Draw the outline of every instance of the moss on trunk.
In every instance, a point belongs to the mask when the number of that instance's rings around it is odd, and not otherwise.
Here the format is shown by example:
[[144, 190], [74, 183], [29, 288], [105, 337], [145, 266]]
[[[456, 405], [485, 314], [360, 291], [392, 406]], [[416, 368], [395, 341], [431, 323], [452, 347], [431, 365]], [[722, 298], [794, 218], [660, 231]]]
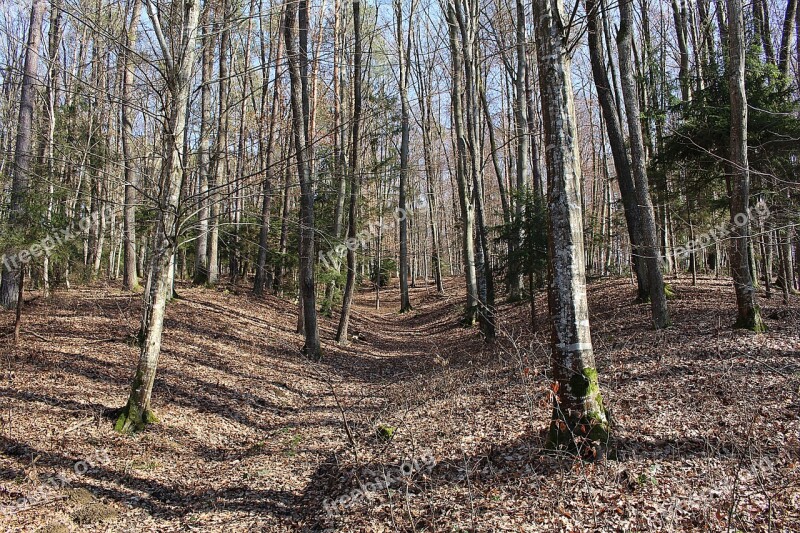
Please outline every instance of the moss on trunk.
[[763, 333], [767, 331], [767, 326], [763, 321], [760, 313], [760, 309], [758, 306], [754, 306], [744, 317], [740, 315], [735, 324], [734, 323], [734, 328], [739, 329], [747, 329], [756, 333]]
[[139, 404], [138, 393], [141, 389], [143, 385], [143, 379], [141, 371], [137, 371], [136, 375], [132, 384], [131, 393], [125, 406], [121, 409], [114, 426], [114, 430], [120, 433], [130, 434], [136, 432], [141, 431], [149, 424], [153, 424], [158, 422], [156, 415], [148, 406], [141, 407]]
[[[557, 397], [547, 438], [547, 448], [576, 454], [584, 460], [595, 460], [606, 448], [610, 438], [610, 426], [608, 413], [603, 405], [602, 396], [600, 392], [597, 371], [593, 368], [584, 368], [581, 373], [575, 373], [569, 381], [567, 390]], [[568, 401], [566, 396], [570, 397], [575, 401]]]

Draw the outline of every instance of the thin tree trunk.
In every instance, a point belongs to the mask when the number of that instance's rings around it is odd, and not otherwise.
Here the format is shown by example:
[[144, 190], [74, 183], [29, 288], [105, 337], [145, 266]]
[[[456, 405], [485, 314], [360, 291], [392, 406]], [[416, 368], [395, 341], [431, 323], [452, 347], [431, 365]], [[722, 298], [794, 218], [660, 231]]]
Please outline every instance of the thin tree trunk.
[[613, 92], [606, 73], [600, 30], [598, 23], [598, 5], [596, 0], [585, 0], [585, 6], [587, 14], [588, 42], [592, 72], [611, 150], [621, 195], [628, 234], [632, 249], [632, 265], [637, 281], [637, 301], [644, 302], [650, 299], [646, 263], [642, 257], [641, 244], [642, 240], [640, 211], [634, 182], [626, 149], [622, 126], [615, 106]]
[[[301, 65], [308, 57], [303, 58], [303, 51], [307, 52], [307, 46], [303, 46], [303, 36], [307, 34], [307, 20], [301, 7], [298, 18], [298, 7], [293, 0], [288, 0], [286, 4], [284, 30], [285, 43], [290, 79], [290, 98], [296, 161], [301, 189], [300, 208], [300, 293], [304, 318], [305, 344], [303, 350], [306, 356], [313, 360], [321, 360], [320, 341], [317, 320], [314, 271], [314, 196], [312, 178], [308, 158], [308, 117], [309, 107], [306, 75], [307, 71]], [[300, 52], [294, 37], [295, 24], [299, 17]]]
[[400, 313], [409, 312], [412, 308], [409, 297], [408, 276], [409, 272], [408, 249], [408, 220], [406, 206], [410, 142], [410, 106], [408, 96], [408, 86], [412, 29], [411, 20], [413, 16], [414, 6], [413, 0], [408, 17], [408, 31], [403, 30], [403, 19], [402, 0], [395, 0], [396, 33], [399, 55], [398, 62], [399, 74], [398, 79], [401, 113], [401, 134], [398, 209], [404, 215], [400, 217], [399, 226], [400, 251], [399, 264], [400, 288]]
[[741, 0], [727, 0], [728, 28], [728, 77], [731, 111], [730, 150], [729, 158], [730, 188], [730, 209], [732, 228], [730, 253], [731, 257], [731, 267], [737, 303], [737, 319], [734, 327], [750, 329], [757, 332], [765, 330], [755, 298], [755, 291], [750, 274], [748, 255], [749, 231], [749, 223], [747, 219], [750, 181], [748, 156], [747, 123], [748, 113], [745, 86], [745, 51], [746, 47], [742, 6]]
[[142, 0], [133, 0], [130, 19], [127, 31], [125, 47], [122, 58], [124, 69], [121, 96], [122, 145], [124, 166], [124, 184], [123, 231], [124, 253], [123, 290], [131, 291], [138, 289], [138, 280], [136, 270], [136, 188], [138, 183], [132, 151], [132, 119], [131, 115], [132, 99], [132, 92], [134, 80], [134, 66], [131, 58], [138, 36], [138, 29], [143, 4]]
[[176, 245], [179, 220], [178, 207], [183, 175], [182, 150], [195, 54], [195, 44], [200, 8], [200, 0], [184, 0], [180, 5], [184, 14], [179, 47], [182, 51], [179, 56], [174, 57], [162, 33], [160, 20], [151, 0], [147, 0], [148, 12], [151, 22], [157, 33], [165, 63], [165, 75], [170, 98], [169, 115], [165, 123], [164, 139], [167, 158], [162, 168], [160, 195], [158, 201], [158, 215], [153, 242], [153, 253], [143, 314], [142, 329], [143, 339], [140, 356], [128, 401], [117, 419], [115, 429], [120, 432], [129, 432], [139, 430], [156, 419], [151, 408], [151, 399], [161, 346], [164, 318], [168, 296], [171, 291], [170, 280]]
[[646, 167], [638, 98], [633, 70], [631, 49], [632, 45], [632, 0], [620, 0], [620, 22], [617, 40], [618, 44], [620, 76], [630, 138], [631, 164], [639, 208], [642, 231], [642, 259], [646, 262], [653, 323], [656, 329], [666, 328], [670, 323], [663, 280], [660, 268], [660, 255], [657, 240], [657, 232]]
[[[274, 147], [275, 129], [278, 113], [280, 106], [281, 78], [279, 70], [276, 66], [273, 84], [273, 94], [271, 106], [266, 147], [259, 151], [264, 160], [262, 170], [264, 174], [262, 207], [261, 212], [261, 225], [259, 235], [259, 247], [254, 284], [254, 294], [262, 295], [264, 287], [267, 283], [267, 275], [266, 264], [268, 248], [268, 242], [270, 227], [270, 211], [272, 191], [273, 170], [272, 155]], [[262, 51], [262, 60], [264, 64], [264, 86], [262, 92], [262, 117], [265, 110], [265, 102], [267, 93], [269, 64], [279, 65], [281, 61], [281, 40], [279, 37], [274, 63], [268, 59]]]
[[[352, 4], [354, 21], [353, 90], [353, 115], [352, 120], [350, 161], [349, 165], [350, 189], [347, 258], [347, 275], [341, 313], [336, 336], [336, 341], [341, 344], [348, 344], [348, 328], [356, 277], [356, 247], [357, 213], [361, 182], [359, 167], [360, 135], [362, 104], [362, 53], [360, 7], [360, 0], [354, 0]], [[377, 285], [380, 285], [380, 269], [376, 273]]]
[[213, 75], [214, 45], [214, 38], [208, 27], [210, 8], [206, 5], [203, 15], [202, 44], [202, 68], [200, 94], [200, 123], [198, 157], [198, 195], [199, 199], [197, 239], [193, 283], [200, 285], [209, 282], [209, 219], [211, 211], [209, 193], [210, 158], [211, 152], [211, 79]]

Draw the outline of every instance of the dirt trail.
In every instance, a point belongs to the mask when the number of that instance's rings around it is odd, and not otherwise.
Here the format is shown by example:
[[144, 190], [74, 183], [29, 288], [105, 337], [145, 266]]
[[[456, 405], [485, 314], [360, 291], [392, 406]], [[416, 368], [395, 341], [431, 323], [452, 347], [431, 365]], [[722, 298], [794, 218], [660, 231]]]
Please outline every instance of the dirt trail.
[[[680, 530], [725, 528], [729, 519], [742, 530], [785, 529], [799, 525], [800, 343], [797, 300], [789, 309], [763, 302], [771, 332], [758, 338], [728, 330], [726, 310], [732, 296], [728, 283], [704, 279], [698, 287], [677, 283], [678, 299], [671, 303], [675, 327], [664, 333], [647, 328], [646, 306], [630, 306], [628, 282], [619, 279], [590, 287], [594, 339], [607, 404], [614, 410], [620, 460], [585, 467], [542, 454], [542, 435], [550, 410], [546, 335], [530, 332], [527, 305], [500, 307], [502, 339], [489, 347], [474, 330], [459, 327], [463, 293], [458, 281], [448, 281], [446, 297], [436, 297], [431, 287], [412, 290], [413, 311], [400, 316], [397, 290], [383, 291], [381, 310], [374, 310], [374, 292], [358, 292], [350, 331], [359, 338], [343, 348], [332, 343], [337, 321], [322, 319], [324, 362], [312, 365], [300, 356], [301, 337], [295, 333], [296, 305], [275, 297], [255, 298], [242, 289], [234, 292], [182, 286], [167, 313], [163, 351], [153, 399], [161, 423], [132, 438], [114, 433], [108, 412], [124, 403], [138, 349], [125, 340], [138, 328], [139, 298], [100, 287], [36, 299], [28, 305], [21, 347], [2, 344], [0, 495], [2, 529], [57, 531], [296, 531], [300, 530], [537, 531], [601, 529]], [[5, 312], [1, 326], [7, 329], [13, 318]], [[406, 460], [406, 478], [396, 471]]]

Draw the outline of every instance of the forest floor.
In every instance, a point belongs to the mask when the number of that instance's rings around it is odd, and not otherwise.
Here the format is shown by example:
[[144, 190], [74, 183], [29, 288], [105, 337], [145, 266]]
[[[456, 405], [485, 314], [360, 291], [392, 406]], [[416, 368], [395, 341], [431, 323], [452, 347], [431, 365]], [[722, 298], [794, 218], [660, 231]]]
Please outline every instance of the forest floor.
[[[246, 289], [216, 290], [181, 285], [167, 312], [163, 349], [152, 401], [161, 422], [132, 437], [115, 434], [110, 411], [124, 405], [138, 350], [128, 339], [137, 331], [141, 298], [102, 286], [57, 293], [26, 304], [20, 346], [0, 338], [3, 377], [0, 386], [0, 529], [10, 531], [519, 531], [800, 531], [800, 297], [783, 307], [780, 297], [760, 301], [770, 332], [759, 336], [730, 329], [734, 297], [728, 280], [672, 281], [678, 295], [670, 303], [674, 326], [659, 333], [648, 328], [649, 305], [632, 305], [633, 289], [628, 279], [593, 282], [589, 289], [593, 339], [605, 402], [613, 412], [615, 455], [592, 465], [547, 454], [541, 449], [551, 409], [547, 332], [531, 332], [528, 304], [501, 305], [501, 337], [491, 346], [459, 325], [463, 290], [457, 280], [447, 281], [447, 297], [437, 297], [432, 288], [412, 289], [413, 312], [399, 315], [397, 289], [383, 291], [381, 310], [374, 310], [374, 292], [359, 292], [350, 329], [359, 338], [344, 348], [334, 344], [335, 320], [322, 319], [324, 362], [312, 364], [301, 357], [295, 304], [272, 296], [254, 298]], [[540, 293], [538, 323], [546, 330], [546, 298]], [[10, 331], [14, 313], [0, 314], [0, 332]]]

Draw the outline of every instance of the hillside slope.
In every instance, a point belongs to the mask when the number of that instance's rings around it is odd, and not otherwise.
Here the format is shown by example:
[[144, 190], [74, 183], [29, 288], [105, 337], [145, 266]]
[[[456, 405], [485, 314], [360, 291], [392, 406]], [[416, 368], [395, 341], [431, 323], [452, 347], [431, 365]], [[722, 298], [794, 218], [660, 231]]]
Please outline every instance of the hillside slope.
[[[243, 289], [227, 291], [180, 286], [180, 298], [169, 305], [154, 404], [161, 423], [132, 438], [113, 433], [110, 411], [123, 405], [138, 350], [127, 340], [138, 328], [140, 298], [102, 287], [61, 293], [28, 303], [20, 347], [3, 338], [0, 449], [0, 529], [15, 531], [299, 531], [458, 531], [711, 530], [782, 531], [800, 529], [800, 336], [798, 299], [785, 309], [777, 299], [763, 303], [770, 332], [759, 337], [729, 329], [733, 297], [729, 282], [707, 279], [695, 287], [676, 282], [677, 298], [670, 302], [674, 327], [658, 333], [647, 327], [648, 305], [631, 305], [632, 289], [627, 280], [602, 281], [590, 287], [593, 336], [606, 404], [613, 410], [616, 451], [612, 459], [589, 465], [547, 455], [541, 450], [550, 409], [546, 332], [532, 333], [527, 305], [501, 307], [501, 338], [491, 346], [459, 324], [462, 288], [457, 280], [447, 282], [448, 297], [437, 298], [431, 288], [412, 289], [413, 312], [399, 316], [397, 290], [383, 292], [381, 310], [375, 310], [370, 290], [358, 294], [351, 329], [359, 338], [344, 348], [331, 343], [336, 320], [321, 321], [325, 361], [314, 365], [300, 357], [295, 304], [272, 296], [257, 299]], [[545, 297], [540, 294], [538, 323], [546, 326]], [[13, 313], [2, 314], [3, 331], [9, 330]]]

